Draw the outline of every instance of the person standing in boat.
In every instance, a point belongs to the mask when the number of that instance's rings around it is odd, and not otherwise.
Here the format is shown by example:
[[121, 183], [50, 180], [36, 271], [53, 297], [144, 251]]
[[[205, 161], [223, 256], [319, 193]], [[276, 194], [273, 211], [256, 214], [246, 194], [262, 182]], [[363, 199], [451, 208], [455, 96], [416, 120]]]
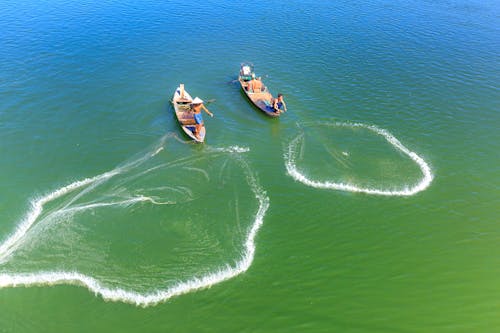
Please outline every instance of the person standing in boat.
[[286, 112], [287, 110], [286, 104], [283, 96], [280, 92], [277, 97], [278, 98], [273, 98], [273, 101], [272, 106], [275, 113]]
[[258, 93], [262, 91], [262, 89], [263, 85], [261, 80], [257, 79], [256, 78], [254, 73], [252, 73], [252, 78], [248, 83], [248, 91], [251, 92]]
[[195, 126], [195, 133], [194, 133], [197, 138], [200, 138], [199, 134], [204, 125], [203, 119], [201, 111], [202, 109], [208, 114], [212, 117], [213, 117], [213, 113], [212, 113], [205, 107], [203, 103], [204, 103], [203, 100], [198, 97], [195, 97], [192, 102], [191, 104], [191, 108], [194, 114]]

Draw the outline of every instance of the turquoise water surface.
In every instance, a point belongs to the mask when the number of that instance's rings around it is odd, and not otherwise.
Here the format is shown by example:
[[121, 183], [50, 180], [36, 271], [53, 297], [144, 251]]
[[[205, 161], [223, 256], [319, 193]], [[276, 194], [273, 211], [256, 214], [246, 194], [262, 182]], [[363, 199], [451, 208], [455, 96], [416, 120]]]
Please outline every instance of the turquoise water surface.
[[[67, 2], [51, 1], [0, 1], [0, 240], [0, 332], [500, 332], [500, 282], [499, 233], [500, 181], [499, 4], [494, 1], [287, 1], [172, 1], [164, 2], [100, 1]], [[170, 100], [178, 84], [183, 82], [191, 95], [215, 101], [207, 105], [216, 117], [205, 117], [207, 133], [205, 145], [190, 143], [176, 122]], [[276, 119], [268, 118], [250, 105], [235, 81], [241, 62], [250, 61], [273, 94], [283, 92], [289, 111]]]

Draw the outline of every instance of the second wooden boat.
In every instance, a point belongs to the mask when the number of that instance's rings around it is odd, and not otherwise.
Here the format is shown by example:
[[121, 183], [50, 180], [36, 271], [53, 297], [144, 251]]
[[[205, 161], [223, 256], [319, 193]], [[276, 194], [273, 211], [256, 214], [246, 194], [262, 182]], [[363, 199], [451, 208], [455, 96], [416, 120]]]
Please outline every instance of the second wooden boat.
[[[238, 80], [243, 91], [247, 97], [260, 111], [264, 112], [267, 116], [274, 117], [279, 117], [281, 112], [275, 112], [272, 106], [273, 97], [269, 91], [260, 78], [256, 78], [253, 70], [253, 66], [245, 63], [241, 65]], [[253, 83], [252, 81], [254, 78], [257, 82]], [[258, 89], [253, 89], [255, 85]]]

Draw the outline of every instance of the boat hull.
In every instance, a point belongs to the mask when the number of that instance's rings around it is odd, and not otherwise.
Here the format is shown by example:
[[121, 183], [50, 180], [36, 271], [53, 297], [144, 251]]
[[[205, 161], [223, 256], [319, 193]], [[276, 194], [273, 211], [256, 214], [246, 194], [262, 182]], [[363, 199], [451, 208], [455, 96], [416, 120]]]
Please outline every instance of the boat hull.
[[[256, 83], [261, 85], [260, 89], [257, 87], [258, 91], [253, 91], [249, 86], [249, 82], [255, 77], [255, 73], [253, 71], [253, 65], [246, 63], [241, 64], [240, 72], [238, 77], [238, 81], [243, 92], [253, 105], [262, 112], [268, 116], [274, 118], [279, 117], [281, 112], [275, 112], [272, 106], [273, 97], [267, 88], [261, 80], [261, 78], [256, 79]], [[253, 84], [252, 88], [256, 86]]]
[[172, 101], [177, 120], [183, 131], [186, 135], [196, 142], [203, 143], [205, 139], [206, 134], [206, 130], [203, 125], [198, 136], [195, 135], [196, 123], [194, 119], [194, 114], [191, 107], [192, 98], [188, 92], [184, 90], [183, 85], [181, 85], [175, 90]]
[[272, 95], [268, 92], [266, 87], [265, 91], [259, 92], [249, 92], [247, 88], [248, 88], [248, 83], [244, 79], [240, 77], [239, 80], [240, 86], [243, 92], [251, 103], [258, 109], [268, 116], [275, 118], [280, 116], [280, 112], [275, 112], [272, 106]]

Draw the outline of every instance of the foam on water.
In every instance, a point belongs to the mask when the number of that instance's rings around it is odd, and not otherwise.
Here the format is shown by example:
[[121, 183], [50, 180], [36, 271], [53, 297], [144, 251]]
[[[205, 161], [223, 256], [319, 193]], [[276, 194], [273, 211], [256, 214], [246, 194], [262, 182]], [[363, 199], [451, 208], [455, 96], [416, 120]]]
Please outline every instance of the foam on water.
[[212, 151], [217, 152], [238, 153], [243, 153], [248, 152], [251, 150], [247, 147], [234, 146], [230, 146], [228, 147], [214, 147], [208, 148]]
[[431, 183], [433, 179], [433, 175], [429, 166], [424, 159], [406, 147], [396, 138], [386, 130], [377, 127], [373, 125], [368, 125], [360, 123], [350, 123], [336, 122], [334, 123], [315, 123], [310, 125], [321, 126], [340, 127], [363, 128], [370, 130], [383, 137], [392, 145], [397, 149], [412, 159], [419, 167], [423, 175], [420, 181], [416, 184], [412, 186], [406, 186], [401, 189], [394, 190], [392, 189], [382, 189], [361, 187], [354, 184], [328, 181], [319, 181], [310, 179], [303, 173], [298, 170], [296, 163], [297, 154], [301, 153], [301, 144], [304, 139], [304, 134], [300, 134], [291, 141], [284, 155], [286, 169], [288, 174], [296, 180], [308, 186], [321, 189], [328, 189], [387, 196], [411, 196], [426, 189]]
[[155, 156], [161, 152], [164, 148], [163, 147], [159, 147], [152, 155], [153, 156]]
[[189, 167], [184, 167], [185, 170], [187, 170], [201, 173], [205, 178], [208, 182], [210, 179], [210, 178], [208, 174], [205, 170], [199, 168]]
[[176, 204], [176, 201], [166, 201], [164, 202], [158, 201], [151, 197], [141, 195], [134, 197], [128, 199], [119, 201], [111, 202], [106, 202], [94, 203], [77, 206], [70, 208], [61, 209], [51, 214], [64, 214], [74, 212], [87, 210], [91, 209], [107, 207], [116, 206], [129, 206], [137, 203], [144, 202], [150, 202], [156, 205], [161, 205]]
[[[246, 271], [250, 267], [255, 255], [255, 238], [263, 222], [264, 217], [269, 206], [269, 199], [246, 162], [237, 156], [237, 160], [243, 168], [250, 186], [259, 204], [254, 220], [246, 235], [241, 257], [232, 265], [227, 264], [212, 272], [201, 276], [196, 276], [171, 286], [162, 286], [152, 292], [142, 293], [121, 288], [110, 288], [94, 277], [75, 271], [45, 271], [29, 273], [22, 273], [8, 272], [0, 273], [0, 288], [23, 286], [40, 286], [66, 284], [82, 286], [106, 300], [123, 302], [145, 307], [155, 305], [173, 297], [201, 289], [206, 288], [234, 277]], [[148, 154], [126, 165], [100, 175], [71, 183], [33, 201], [30, 210], [22, 220], [16, 230], [0, 244], [0, 262], [5, 261], [8, 256], [14, 252], [18, 244], [21, 243], [26, 234], [43, 212], [44, 205], [76, 189], [94, 185], [99, 182], [104, 181], [158, 154], [162, 150], [161, 147], [154, 149], [152, 154]], [[63, 214], [73, 211], [113, 205], [130, 205], [138, 202], [149, 201], [155, 204], [168, 204], [172, 202], [159, 202], [147, 196], [138, 196], [121, 201], [102, 203], [93, 203], [67, 208], [69, 204], [51, 214]], [[234, 147], [225, 148], [215, 148], [214, 151], [235, 153], [246, 152], [248, 148]]]
[[112, 171], [102, 174], [98, 176], [74, 182], [42, 197], [31, 202], [31, 208], [26, 215], [21, 221], [15, 231], [0, 244], [0, 263], [15, 250], [17, 244], [25, 235], [33, 224], [42, 213], [45, 204], [58, 198], [74, 190], [91, 184], [103, 180], [110, 178], [119, 173], [116, 169]]
[[168, 136], [163, 136], [153, 150], [157, 153], [143, 155], [136, 159], [130, 162], [118, 167], [113, 170], [94, 177], [76, 181], [68, 185], [62, 187], [46, 195], [31, 201], [31, 208], [18, 225], [15, 231], [0, 244], [0, 263], [4, 262], [9, 255], [15, 250], [25, 235], [42, 213], [44, 205], [77, 189], [84, 189], [62, 208], [59, 210], [63, 211], [75, 201], [96, 186], [123, 172], [143, 163], [150, 158], [156, 155], [162, 148]]

